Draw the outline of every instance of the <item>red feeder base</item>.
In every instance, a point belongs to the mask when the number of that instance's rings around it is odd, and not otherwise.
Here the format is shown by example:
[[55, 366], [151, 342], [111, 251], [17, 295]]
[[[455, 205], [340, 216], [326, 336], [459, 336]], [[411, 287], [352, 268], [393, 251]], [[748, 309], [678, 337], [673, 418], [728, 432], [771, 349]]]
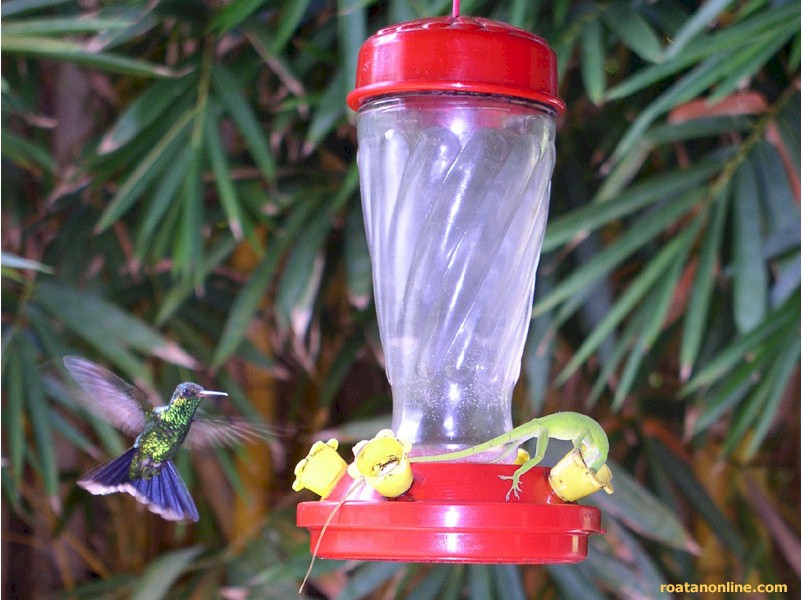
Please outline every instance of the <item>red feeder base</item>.
[[[589, 534], [602, 533], [598, 508], [563, 502], [553, 493], [548, 483], [549, 468], [534, 468], [521, 478], [522, 490], [520, 500], [511, 495], [509, 503], [504, 499], [512, 482], [500, 479], [498, 475], [512, 475], [517, 465], [458, 463], [412, 463], [414, 482], [408, 492], [398, 498], [388, 500], [366, 485], [339, 508], [324, 533], [317, 555], [323, 558], [417, 562], [502, 563], [534, 564], [578, 562], [586, 558]], [[323, 525], [354, 481], [346, 475], [326, 500], [298, 504], [297, 525], [310, 529], [310, 548], [315, 549]]]

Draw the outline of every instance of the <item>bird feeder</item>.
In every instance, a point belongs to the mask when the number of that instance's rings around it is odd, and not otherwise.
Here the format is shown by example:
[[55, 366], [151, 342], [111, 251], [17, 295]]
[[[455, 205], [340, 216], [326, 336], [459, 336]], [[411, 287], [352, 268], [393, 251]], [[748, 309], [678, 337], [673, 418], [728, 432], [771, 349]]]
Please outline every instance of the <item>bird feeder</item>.
[[[472, 446], [512, 429], [511, 403], [531, 314], [536, 272], [547, 219], [550, 180], [555, 160], [555, 119], [565, 108], [557, 93], [556, 55], [542, 38], [500, 22], [457, 15], [412, 21], [385, 28], [367, 40], [360, 50], [355, 88], [346, 100], [357, 113], [358, 158], [364, 218], [372, 265], [375, 304], [393, 403], [392, 434], [412, 444], [411, 456], [437, 454]], [[412, 483], [408, 492], [389, 498], [367, 485], [351, 496], [351, 478], [343, 477], [321, 501], [300, 503], [297, 524], [309, 528], [316, 553], [323, 558], [478, 563], [560, 563], [581, 561], [586, 555], [588, 535], [601, 532], [599, 509], [570, 502], [549, 483], [549, 468], [535, 467], [524, 476], [522, 497], [506, 502], [510, 483], [499, 478], [515, 471], [514, 457], [491, 452], [457, 463], [411, 463]], [[386, 465], [407, 464], [404, 450], [397, 443], [396, 456], [386, 454]]]

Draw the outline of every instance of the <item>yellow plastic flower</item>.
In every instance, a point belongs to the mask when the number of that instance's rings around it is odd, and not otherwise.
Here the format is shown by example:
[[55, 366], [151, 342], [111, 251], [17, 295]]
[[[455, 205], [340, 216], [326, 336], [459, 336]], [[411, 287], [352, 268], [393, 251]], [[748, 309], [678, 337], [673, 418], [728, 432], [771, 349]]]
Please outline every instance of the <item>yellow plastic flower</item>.
[[614, 491], [611, 483], [612, 473], [607, 465], [602, 465], [594, 474], [583, 460], [579, 449], [575, 448], [561, 459], [551, 470], [549, 476], [549, 483], [553, 490], [561, 499], [571, 502], [596, 492], [601, 489], [610, 495]]
[[355, 460], [348, 468], [348, 474], [355, 479], [364, 478], [365, 482], [385, 497], [394, 498], [404, 493], [411, 487], [413, 479], [412, 471], [407, 456], [411, 449], [412, 445], [395, 437], [391, 430], [387, 429], [379, 431], [373, 439], [359, 442], [354, 448]]
[[305, 488], [310, 490], [324, 498], [329, 495], [346, 472], [347, 464], [337, 452], [338, 444], [337, 439], [331, 439], [326, 442], [318, 441], [313, 444], [307, 456], [296, 465], [294, 472], [296, 478], [292, 485], [292, 490], [299, 491]]

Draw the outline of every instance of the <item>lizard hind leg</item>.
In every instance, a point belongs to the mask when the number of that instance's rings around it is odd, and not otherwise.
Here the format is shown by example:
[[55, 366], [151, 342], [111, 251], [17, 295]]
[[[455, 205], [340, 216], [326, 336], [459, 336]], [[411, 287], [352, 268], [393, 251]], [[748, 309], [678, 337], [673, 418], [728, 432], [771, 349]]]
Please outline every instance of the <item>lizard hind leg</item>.
[[541, 432], [538, 437], [535, 454], [533, 457], [522, 465], [510, 476], [498, 475], [501, 480], [511, 480], [512, 484], [510, 489], [506, 495], [506, 501], [509, 501], [511, 494], [514, 494], [516, 498], [520, 498], [521, 487], [520, 478], [526, 473], [541, 462], [546, 452], [549, 438], [546, 432]]

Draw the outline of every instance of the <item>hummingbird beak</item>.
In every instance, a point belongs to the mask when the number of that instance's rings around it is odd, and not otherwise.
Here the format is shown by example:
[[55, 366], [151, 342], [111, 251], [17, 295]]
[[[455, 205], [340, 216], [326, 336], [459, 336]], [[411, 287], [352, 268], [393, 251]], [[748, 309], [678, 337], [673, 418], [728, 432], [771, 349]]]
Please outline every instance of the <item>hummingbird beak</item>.
[[207, 390], [202, 390], [202, 391], [198, 393], [198, 395], [203, 396], [228, 396], [228, 394], [224, 392]]

